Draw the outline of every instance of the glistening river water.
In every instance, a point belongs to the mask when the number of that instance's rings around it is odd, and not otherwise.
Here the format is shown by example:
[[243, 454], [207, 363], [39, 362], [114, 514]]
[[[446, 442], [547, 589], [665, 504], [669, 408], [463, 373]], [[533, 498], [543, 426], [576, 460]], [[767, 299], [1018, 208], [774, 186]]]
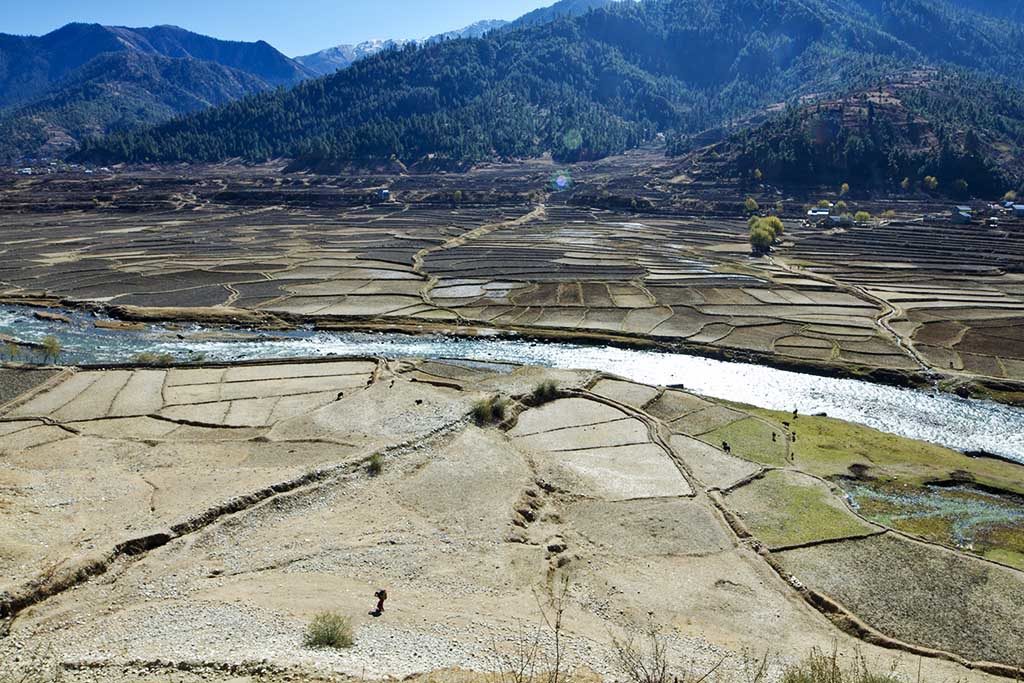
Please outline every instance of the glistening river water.
[[828, 378], [745, 363], [726, 362], [677, 353], [544, 342], [513, 338], [458, 338], [435, 335], [421, 336], [375, 333], [328, 333], [311, 330], [259, 333], [244, 330], [206, 329], [196, 326], [173, 329], [154, 325], [143, 331], [108, 331], [95, 328], [92, 315], [61, 310], [73, 320], [68, 324], [34, 319], [31, 308], [0, 307], [0, 333], [34, 343], [51, 334], [59, 338], [65, 350], [60, 360], [67, 363], [129, 363], [141, 352], [167, 353], [185, 361], [200, 355], [216, 361], [344, 356], [374, 356], [394, 358], [442, 358], [509, 362], [558, 368], [599, 370], [651, 385], [682, 385], [691, 392], [778, 410], [798, 410], [805, 414], [824, 412], [833, 417], [864, 424], [886, 432], [937, 443], [963, 451], [986, 451], [1024, 463], [1024, 409], [932, 391], [905, 389], [856, 380]]

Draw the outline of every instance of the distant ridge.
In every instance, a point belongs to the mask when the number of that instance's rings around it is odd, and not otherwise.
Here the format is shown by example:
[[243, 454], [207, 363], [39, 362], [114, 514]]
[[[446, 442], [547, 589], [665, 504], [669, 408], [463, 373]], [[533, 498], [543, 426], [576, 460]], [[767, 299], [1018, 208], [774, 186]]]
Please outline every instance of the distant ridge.
[[428, 44], [451, 39], [478, 38], [493, 30], [506, 26], [509, 23], [501, 20], [481, 20], [463, 28], [435, 35], [423, 40], [379, 39], [364, 41], [354, 45], [343, 44], [308, 55], [296, 57], [296, 61], [318, 75], [328, 75], [340, 69], [346, 68], [355, 62], [364, 59], [384, 50], [404, 47], [408, 44]]
[[76, 148], [81, 137], [131, 129], [139, 125], [159, 123], [171, 117], [275, 87], [292, 85], [313, 75], [304, 67], [261, 40], [253, 43], [220, 40], [172, 26], [139, 28], [73, 23], [40, 37], [0, 35], [0, 158], [11, 159], [27, 155], [58, 153]]
[[429, 44], [450, 39], [479, 38], [492, 31], [507, 28], [519, 28], [540, 25], [561, 18], [569, 18], [581, 15], [593, 9], [601, 8], [622, 0], [560, 0], [552, 5], [534, 10], [510, 22], [502, 20], [481, 20], [460, 29], [442, 33], [423, 39], [376, 39], [353, 44], [344, 44], [295, 58], [301, 64], [318, 75], [327, 75], [387, 49], [403, 47], [408, 44]]

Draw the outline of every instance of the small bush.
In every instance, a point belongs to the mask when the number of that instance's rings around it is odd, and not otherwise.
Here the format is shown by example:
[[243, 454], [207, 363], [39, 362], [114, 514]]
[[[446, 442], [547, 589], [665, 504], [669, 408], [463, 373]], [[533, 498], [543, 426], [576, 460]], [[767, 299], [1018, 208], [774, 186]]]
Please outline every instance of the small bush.
[[481, 426], [500, 423], [505, 419], [507, 410], [507, 402], [500, 397], [493, 397], [476, 403], [473, 410], [473, 416], [477, 424]]
[[374, 477], [380, 475], [383, 469], [383, 457], [379, 452], [372, 455], [367, 464], [367, 472]]
[[175, 360], [172, 354], [166, 353], [159, 353], [144, 352], [136, 355], [135, 359], [135, 363], [139, 365], [162, 366], [172, 365]]
[[534, 389], [532, 393], [533, 402], [538, 405], [548, 403], [554, 400], [558, 397], [558, 388], [555, 382], [551, 381], [544, 381], [537, 385]]
[[316, 615], [306, 629], [303, 641], [306, 646], [312, 648], [329, 648], [340, 649], [351, 648], [354, 644], [353, 630], [348, 617], [332, 612], [323, 612]]

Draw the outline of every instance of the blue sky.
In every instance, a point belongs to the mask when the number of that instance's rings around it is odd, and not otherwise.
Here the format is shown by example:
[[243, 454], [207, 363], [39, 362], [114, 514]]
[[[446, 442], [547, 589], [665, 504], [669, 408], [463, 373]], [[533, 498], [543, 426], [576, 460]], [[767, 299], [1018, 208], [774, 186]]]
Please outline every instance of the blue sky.
[[325, 0], [274, 1], [248, 0], [49, 0], [24, 2], [13, 0], [3, 0], [0, 4], [0, 33], [40, 35], [73, 21], [134, 26], [172, 24], [219, 38], [250, 41], [264, 39], [289, 56], [305, 54], [338, 44], [351, 43], [373, 38], [417, 38], [458, 28], [481, 19], [511, 19], [533, 9], [552, 4], [554, 0]]

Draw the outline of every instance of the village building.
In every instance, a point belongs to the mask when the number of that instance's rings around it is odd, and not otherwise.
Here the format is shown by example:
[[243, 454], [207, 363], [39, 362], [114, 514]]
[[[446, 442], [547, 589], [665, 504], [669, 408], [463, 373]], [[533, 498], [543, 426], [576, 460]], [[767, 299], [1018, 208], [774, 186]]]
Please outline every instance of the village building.
[[969, 206], [957, 206], [952, 210], [951, 219], [954, 223], [961, 224], [968, 224], [972, 223], [974, 217], [973, 214], [973, 209]]

